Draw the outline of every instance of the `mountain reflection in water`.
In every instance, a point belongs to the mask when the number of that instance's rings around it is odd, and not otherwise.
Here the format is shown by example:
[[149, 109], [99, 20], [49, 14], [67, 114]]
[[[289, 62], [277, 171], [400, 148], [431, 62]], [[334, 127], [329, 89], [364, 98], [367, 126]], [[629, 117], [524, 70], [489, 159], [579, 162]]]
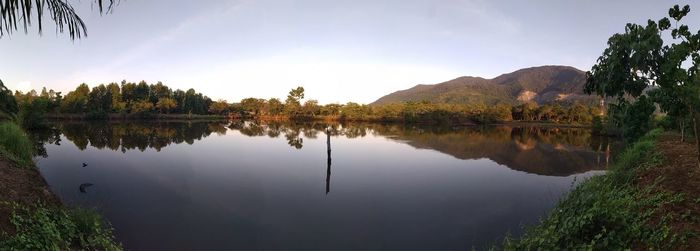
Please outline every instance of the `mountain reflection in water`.
[[600, 173], [592, 170], [604, 170], [618, 147], [618, 141], [592, 136], [587, 129], [522, 127], [462, 127], [408, 126], [392, 124], [287, 123], [251, 121], [212, 122], [135, 122], [73, 122], [56, 123], [48, 130], [30, 132], [30, 136], [36, 141], [37, 166], [52, 190], [66, 205], [95, 208], [113, 224], [118, 239], [129, 250], [272, 250], [293, 248], [307, 250], [462, 250], [489, 246], [509, 233], [516, 237], [521, 233], [522, 225], [535, 223], [572, 187], [572, 183]]
[[290, 147], [300, 150], [304, 145], [304, 138], [315, 139], [321, 134], [328, 135], [328, 172], [330, 176], [330, 137], [362, 138], [369, 134], [383, 137], [421, 149], [431, 149], [463, 160], [486, 158], [511, 169], [540, 175], [555, 176], [567, 176], [593, 170], [604, 170], [610, 165], [612, 152], [621, 148], [620, 143], [607, 137], [592, 136], [589, 129], [581, 128], [488, 126], [460, 127], [411, 126], [392, 124], [362, 123], [356, 124], [237, 121], [229, 122], [144, 122], [122, 123], [59, 123], [50, 129], [32, 132], [31, 135], [37, 143], [37, 155], [46, 157], [45, 144], [61, 144], [61, 134], [83, 151], [88, 145], [100, 149], [108, 149], [124, 152], [131, 150], [145, 151], [148, 147], [158, 151], [172, 144], [186, 143], [191, 145], [213, 134], [223, 135], [232, 130], [249, 137], [285, 138]]

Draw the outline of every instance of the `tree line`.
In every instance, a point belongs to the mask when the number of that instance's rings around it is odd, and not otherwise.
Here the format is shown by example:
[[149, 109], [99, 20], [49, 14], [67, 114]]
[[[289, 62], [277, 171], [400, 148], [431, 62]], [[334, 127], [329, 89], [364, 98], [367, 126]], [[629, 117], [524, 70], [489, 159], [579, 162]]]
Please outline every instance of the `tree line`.
[[47, 113], [59, 116], [67, 114], [82, 114], [89, 119], [107, 119], [110, 114], [126, 114], [138, 117], [148, 117], [157, 114], [183, 114], [216, 115], [247, 118], [278, 118], [298, 120], [331, 119], [329, 120], [400, 122], [417, 123], [491, 123], [514, 121], [544, 121], [548, 122], [588, 124], [601, 113], [600, 108], [579, 103], [565, 104], [558, 103], [539, 105], [534, 103], [486, 105], [482, 103], [470, 104], [454, 104], [434, 103], [429, 101], [396, 103], [383, 105], [369, 105], [350, 102], [343, 104], [334, 103], [322, 105], [315, 99], [305, 99], [304, 88], [300, 86], [289, 91], [287, 97], [284, 101], [277, 98], [264, 99], [258, 98], [245, 98], [236, 103], [230, 103], [224, 100], [213, 101], [206, 96], [191, 89], [186, 91], [173, 89], [160, 82], [149, 84], [144, 81], [137, 83], [122, 81], [121, 84], [114, 83], [97, 85], [91, 89], [85, 84], [81, 84], [74, 90], [64, 96], [59, 92], [44, 88], [38, 93], [34, 90], [24, 93], [15, 90], [14, 97], [20, 112], [20, 120], [28, 127], [39, 125]]
[[160, 82], [149, 84], [144, 81], [137, 83], [122, 81], [121, 84], [111, 83], [106, 85], [101, 84], [90, 89], [85, 83], [81, 84], [74, 90], [64, 96], [59, 92], [43, 89], [39, 94], [34, 90], [24, 93], [15, 90], [14, 96], [19, 106], [32, 106], [34, 102], [44, 103], [47, 112], [62, 113], [81, 113], [97, 115], [111, 113], [149, 113], [153, 112], [168, 113], [180, 113], [207, 114], [209, 108], [214, 102], [206, 96], [191, 89], [184, 91], [179, 89], [174, 90]]
[[40, 125], [46, 113], [59, 114], [83, 114], [89, 119], [106, 119], [110, 113], [129, 114], [136, 116], [146, 117], [157, 113], [166, 114], [174, 113], [179, 114], [211, 114], [210, 108], [215, 107], [216, 103], [206, 96], [191, 89], [185, 91], [178, 89], [174, 90], [160, 82], [149, 84], [144, 81], [137, 83], [122, 81], [121, 84], [111, 83], [106, 85], [101, 84], [90, 89], [85, 83], [81, 84], [74, 90], [63, 96], [61, 92], [57, 92], [43, 88], [39, 94], [34, 89], [25, 93], [15, 91], [14, 98], [18, 107], [20, 121], [26, 125]]
[[449, 123], [461, 122], [492, 123], [514, 121], [544, 121], [548, 122], [590, 124], [602, 111], [598, 107], [586, 105], [582, 103], [562, 104], [558, 103], [539, 105], [533, 102], [518, 104], [501, 103], [494, 105], [488, 105], [483, 103], [469, 104], [456, 104], [434, 103], [429, 101], [396, 103], [381, 105], [369, 105], [350, 102], [343, 104], [332, 103], [320, 106], [317, 100], [311, 99], [301, 102], [304, 97], [304, 90], [302, 86], [291, 90], [284, 103], [275, 98], [268, 99], [246, 98], [230, 106], [230, 112], [247, 117], [284, 117], [294, 119], [308, 119], [321, 118], [345, 121], [360, 121]]

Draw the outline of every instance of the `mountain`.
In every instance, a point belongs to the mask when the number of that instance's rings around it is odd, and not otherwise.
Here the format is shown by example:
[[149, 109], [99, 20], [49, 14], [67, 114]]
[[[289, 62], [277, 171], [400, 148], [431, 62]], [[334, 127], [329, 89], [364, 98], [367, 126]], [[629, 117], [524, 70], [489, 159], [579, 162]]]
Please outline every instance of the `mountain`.
[[542, 66], [522, 69], [510, 73], [504, 74], [492, 79], [486, 79], [479, 77], [461, 77], [441, 83], [432, 85], [417, 85], [409, 89], [394, 92], [380, 98], [371, 104], [385, 104], [412, 101], [429, 101], [437, 103], [453, 103], [457, 104], [478, 103], [494, 104], [499, 102], [514, 103], [533, 101], [541, 104], [559, 101], [563, 102], [580, 101], [587, 103], [596, 103], [596, 97], [584, 94], [583, 89], [586, 79], [585, 72], [569, 66]]

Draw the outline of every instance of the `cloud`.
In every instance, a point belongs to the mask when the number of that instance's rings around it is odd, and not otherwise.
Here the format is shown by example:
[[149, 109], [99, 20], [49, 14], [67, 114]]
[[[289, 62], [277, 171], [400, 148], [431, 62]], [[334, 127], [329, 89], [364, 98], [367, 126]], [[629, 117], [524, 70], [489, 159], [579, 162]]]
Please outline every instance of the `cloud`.
[[24, 80], [26, 81], [21, 81], [13, 83], [7, 83], [7, 87], [11, 90], [16, 91], [27, 92], [33, 89], [33, 85], [31, 81], [28, 81]]
[[[242, 4], [248, 2], [248, 0], [243, 0], [239, 1], [230, 1], [223, 5], [218, 4], [213, 7], [200, 12], [185, 19], [170, 28], [135, 46], [110, 61], [106, 64], [77, 71], [71, 74], [70, 81], [76, 82], [75, 80], [79, 80], [78, 82], [85, 82], [86, 79], [98, 81], [106, 79], [115, 79], [110, 76], [119, 75], [119, 70], [124, 66], [135, 64], [142, 64], [151, 60], [149, 57], [155, 51], [163, 47], [165, 43], [170, 43], [185, 35], [189, 31], [198, 27], [205, 27], [209, 23], [216, 19], [230, 14], [239, 9]], [[114, 76], [118, 79], [125, 76]]]
[[491, 36], [503, 36], [505, 33], [511, 36], [519, 34], [521, 30], [521, 24], [515, 19], [509, 16], [502, 11], [491, 6], [491, 2], [480, 0], [450, 0], [446, 1], [437, 1], [433, 2], [428, 15], [428, 19], [436, 23], [440, 28], [436, 30], [437, 35], [447, 37], [468, 37], [476, 35], [480, 37]]

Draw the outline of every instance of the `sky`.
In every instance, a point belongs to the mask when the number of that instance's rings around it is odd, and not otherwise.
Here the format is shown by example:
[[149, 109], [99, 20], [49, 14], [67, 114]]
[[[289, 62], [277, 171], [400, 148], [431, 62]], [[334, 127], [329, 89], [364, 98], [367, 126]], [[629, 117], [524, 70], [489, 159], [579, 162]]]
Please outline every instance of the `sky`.
[[297, 86], [305, 87], [306, 96], [323, 104], [349, 102], [370, 103], [386, 94], [420, 84], [435, 84], [463, 76], [493, 77], [527, 67], [546, 65], [569, 65], [585, 71], [590, 69], [605, 48], [607, 40], [612, 34], [622, 32], [626, 23], [640, 23], [665, 17], [673, 4], [691, 4], [691, 13], [685, 20], [693, 32], [700, 28], [700, 6], [700, 1], [560, 0], [505, 1], [501, 0], [211, 0], [186, 1], [164, 0], [122, 0], [109, 15], [100, 15], [90, 1], [71, 1], [88, 27], [88, 37], [72, 42], [67, 34], [58, 34], [47, 24], [41, 37], [35, 28], [0, 38], [0, 77], [10, 89], [27, 90], [45, 87], [66, 93], [82, 82], [92, 86], [121, 81], [154, 83], [160, 81], [174, 89], [195, 89], [215, 100], [222, 99], [234, 102], [246, 97], [284, 98], [289, 90]]

